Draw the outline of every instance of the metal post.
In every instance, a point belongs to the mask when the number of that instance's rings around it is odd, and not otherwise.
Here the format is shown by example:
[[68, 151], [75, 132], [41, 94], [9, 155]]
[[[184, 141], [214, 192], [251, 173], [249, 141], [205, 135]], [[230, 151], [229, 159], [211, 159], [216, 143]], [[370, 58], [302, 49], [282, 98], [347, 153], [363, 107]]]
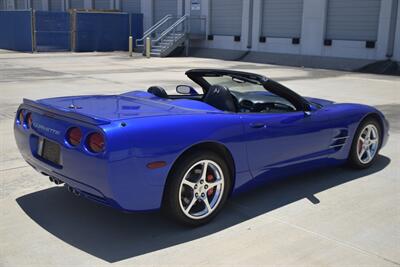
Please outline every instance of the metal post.
[[36, 39], [36, 25], [35, 14], [35, 10], [31, 9], [31, 26], [32, 42], [32, 52], [37, 52]]
[[74, 52], [76, 51], [76, 38], [77, 40], [76, 31], [76, 21], [77, 13], [75, 9], [74, 9], [70, 12], [70, 16], [71, 22], [70, 20], [71, 26], [71, 51]]
[[151, 41], [150, 37], [147, 37], [146, 40], [146, 50], [145, 48], [146, 52], [146, 57], [149, 58], [150, 58], [151, 54], [150, 56], [151, 50]]
[[133, 47], [133, 37], [131, 36], [129, 36], [129, 56], [132, 57]]

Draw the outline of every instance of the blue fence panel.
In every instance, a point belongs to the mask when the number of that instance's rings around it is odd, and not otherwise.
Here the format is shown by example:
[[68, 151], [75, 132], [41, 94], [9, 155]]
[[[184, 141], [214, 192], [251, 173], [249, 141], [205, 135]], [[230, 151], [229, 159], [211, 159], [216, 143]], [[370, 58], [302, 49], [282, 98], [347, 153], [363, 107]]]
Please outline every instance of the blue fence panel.
[[70, 18], [70, 14], [67, 12], [57, 12], [39, 11], [35, 11], [35, 22], [36, 44], [36, 50], [41, 52], [64, 51], [71, 51], [71, 39]]
[[100, 51], [125, 51], [128, 49], [129, 29], [129, 15], [126, 13], [79, 13], [76, 14], [76, 36], [75, 51], [79, 52]]
[[143, 14], [131, 13], [130, 14], [130, 21], [131, 19], [130, 26], [131, 35], [133, 38], [133, 44], [135, 48], [136, 46], [136, 39], [139, 39], [143, 37]]
[[0, 48], [18, 51], [27, 51], [32, 52], [32, 15], [31, 11], [0, 11]]

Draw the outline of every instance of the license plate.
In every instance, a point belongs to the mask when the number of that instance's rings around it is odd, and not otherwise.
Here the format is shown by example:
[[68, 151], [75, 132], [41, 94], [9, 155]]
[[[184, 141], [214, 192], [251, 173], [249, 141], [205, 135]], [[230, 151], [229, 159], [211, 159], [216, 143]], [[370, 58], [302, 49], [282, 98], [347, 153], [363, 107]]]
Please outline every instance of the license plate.
[[56, 164], [60, 165], [60, 145], [54, 142], [50, 141], [46, 139], [43, 139], [42, 147], [40, 156], [46, 160], [47, 160]]

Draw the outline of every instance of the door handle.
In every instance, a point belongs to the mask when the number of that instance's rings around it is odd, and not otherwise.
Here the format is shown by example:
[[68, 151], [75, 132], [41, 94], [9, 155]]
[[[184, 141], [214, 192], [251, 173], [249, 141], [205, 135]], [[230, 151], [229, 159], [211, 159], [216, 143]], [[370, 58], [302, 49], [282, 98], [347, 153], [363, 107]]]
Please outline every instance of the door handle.
[[253, 128], [266, 128], [267, 126], [267, 124], [262, 122], [257, 122], [253, 123], [250, 123], [250, 127]]

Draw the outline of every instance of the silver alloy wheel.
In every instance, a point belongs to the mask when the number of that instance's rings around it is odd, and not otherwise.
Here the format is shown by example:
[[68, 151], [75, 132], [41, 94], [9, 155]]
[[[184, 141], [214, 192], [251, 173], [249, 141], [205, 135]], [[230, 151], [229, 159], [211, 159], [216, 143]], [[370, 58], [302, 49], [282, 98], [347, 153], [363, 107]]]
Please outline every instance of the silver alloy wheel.
[[357, 143], [357, 154], [358, 158], [361, 163], [366, 164], [372, 161], [376, 154], [378, 150], [379, 140], [379, 134], [377, 128], [373, 124], [369, 124], [364, 127], [364, 128], [360, 133]]
[[201, 160], [192, 165], [185, 174], [181, 182], [179, 190], [179, 202], [181, 209], [186, 216], [192, 219], [202, 219], [210, 215], [218, 206], [222, 198], [224, 190], [224, 176], [220, 166], [216, 162], [209, 160]]

